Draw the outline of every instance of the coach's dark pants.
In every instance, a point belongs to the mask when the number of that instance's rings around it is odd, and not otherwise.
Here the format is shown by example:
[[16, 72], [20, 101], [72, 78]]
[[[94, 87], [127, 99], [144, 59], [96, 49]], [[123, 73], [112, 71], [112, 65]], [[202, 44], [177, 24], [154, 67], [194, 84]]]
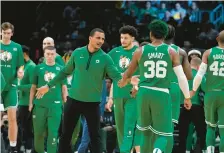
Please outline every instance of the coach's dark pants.
[[58, 153], [71, 153], [71, 142], [72, 134], [81, 114], [85, 116], [87, 122], [90, 139], [91, 146], [93, 153], [101, 153], [100, 147], [101, 149], [100, 129], [100, 111], [99, 106], [100, 102], [82, 102], [68, 97], [68, 99], [64, 107], [64, 113], [62, 125], [62, 134], [60, 138], [59, 144], [59, 148]]
[[186, 151], [186, 141], [188, 134], [188, 128], [190, 123], [193, 122], [193, 125], [194, 123], [197, 134], [197, 135], [200, 139], [200, 146], [201, 150], [204, 150], [206, 147], [205, 139], [206, 137], [206, 125], [205, 121], [204, 110], [203, 106], [193, 104], [190, 110], [186, 110], [182, 105], [179, 120], [179, 141], [180, 139], [179, 146], [179, 153], [185, 153]]
[[18, 118], [19, 132], [20, 137], [19, 135], [18, 137], [18, 145], [16, 146], [20, 147], [23, 143], [24, 142], [26, 143], [24, 144], [26, 149], [32, 149], [33, 144], [32, 121], [32, 116], [28, 109], [28, 106], [19, 106], [18, 111]]

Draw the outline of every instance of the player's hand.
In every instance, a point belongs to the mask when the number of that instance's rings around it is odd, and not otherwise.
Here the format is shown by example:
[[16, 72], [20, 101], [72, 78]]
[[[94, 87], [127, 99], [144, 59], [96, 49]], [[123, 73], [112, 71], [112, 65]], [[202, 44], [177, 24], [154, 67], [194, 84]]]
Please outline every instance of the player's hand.
[[186, 99], [184, 101], [184, 107], [188, 110], [190, 110], [192, 105], [190, 98]]
[[190, 94], [191, 98], [194, 96], [196, 92], [193, 90], [191, 92], [190, 90]]
[[138, 76], [132, 76], [131, 81], [131, 83], [133, 86], [137, 86], [139, 82], [139, 80]]
[[110, 98], [109, 99], [106, 105], [105, 104], [105, 109], [110, 112], [112, 112], [111, 108], [113, 104], [113, 100], [114, 99]]
[[122, 79], [118, 81], [118, 86], [121, 88], [127, 85], [130, 80], [124, 80], [122, 77]]
[[135, 98], [138, 91], [133, 85], [132, 91], [131, 89], [130, 93], [132, 98]]
[[36, 95], [35, 95], [37, 99], [39, 99], [43, 97], [45, 93], [46, 94], [49, 90], [49, 88], [46, 84], [45, 86], [43, 86], [37, 89], [37, 91]]
[[29, 112], [31, 112], [33, 108], [33, 104], [29, 104], [29, 109], [28, 107]]
[[63, 94], [63, 102], [66, 103], [67, 101], [67, 95]]

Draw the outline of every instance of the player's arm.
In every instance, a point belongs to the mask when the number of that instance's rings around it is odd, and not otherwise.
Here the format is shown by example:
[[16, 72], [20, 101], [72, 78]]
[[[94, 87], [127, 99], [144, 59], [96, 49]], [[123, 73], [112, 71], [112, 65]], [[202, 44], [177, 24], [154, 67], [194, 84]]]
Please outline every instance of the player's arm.
[[188, 80], [189, 80], [193, 79], [192, 74], [192, 72], [190, 64], [188, 60], [188, 58], [187, 54], [184, 50], [180, 48], [179, 51], [180, 54], [183, 58], [182, 64], [183, 70]]
[[38, 66], [36, 66], [33, 77], [32, 81], [32, 85], [30, 89], [29, 105], [29, 111], [31, 111], [33, 107], [33, 100], [34, 100], [37, 88], [38, 80]]
[[128, 68], [123, 75], [123, 76], [122, 78], [124, 82], [128, 80], [129, 78], [130, 80], [132, 76], [135, 72], [138, 67], [138, 62], [140, 59], [142, 55], [142, 52], [140, 48], [136, 50], [133, 55], [132, 60]]
[[1, 76], [1, 92], [2, 92], [6, 84], [3, 74], [0, 72]]
[[18, 90], [26, 92], [29, 92], [31, 88], [32, 84], [33, 74], [34, 76], [35, 66], [33, 65], [29, 67], [27, 71], [28, 71], [28, 75], [30, 84], [24, 84], [24, 85], [21, 83], [23, 85], [19, 85], [18, 87]]
[[208, 57], [210, 54], [210, 50], [206, 50], [203, 55], [202, 60], [202, 62], [196, 75], [193, 81], [193, 92], [194, 92], [193, 94], [196, 92], [202, 81], [202, 79], [205, 74], [207, 70]]
[[55, 78], [48, 83], [47, 86], [50, 88], [58, 83], [62, 80], [66, 79], [66, 77], [72, 73], [74, 71], [75, 67], [75, 61], [74, 63], [75, 59], [74, 60], [75, 56], [74, 53], [76, 52], [74, 51], [71, 57], [68, 62], [63, 68], [55, 77]]
[[67, 83], [67, 79], [65, 79], [62, 84], [62, 97], [64, 102], [68, 101], [67, 100], [68, 92]]
[[189, 87], [188, 82], [183, 70], [182, 66], [180, 64], [180, 59], [178, 54], [171, 48], [169, 48], [169, 52], [171, 56], [173, 67], [173, 69], [178, 79], [178, 82], [181, 89], [184, 95], [185, 99], [189, 99], [190, 97]]
[[107, 58], [106, 68], [105, 69], [107, 75], [114, 81], [119, 81], [117, 80], [121, 79], [121, 73], [119, 72], [112, 59], [108, 54], [105, 58]]
[[22, 66], [24, 65], [24, 58], [22, 49], [21, 45], [19, 45], [18, 49], [17, 53], [18, 51], [18, 58], [16, 68], [17, 66], [17, 70]]

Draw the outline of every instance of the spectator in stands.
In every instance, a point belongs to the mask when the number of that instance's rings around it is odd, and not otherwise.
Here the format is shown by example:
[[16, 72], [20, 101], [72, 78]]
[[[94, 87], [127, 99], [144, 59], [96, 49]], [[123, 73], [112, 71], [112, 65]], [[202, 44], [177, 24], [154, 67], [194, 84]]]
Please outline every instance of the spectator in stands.
[[188, 11], [189, 16], [190, 14], [190, 18], [189, 18], [191, 22], [196, 22], [200, 19], [198, 18], [199, 16], [199, 9], [196, 2], [192, 2], [190, 9]]
[[185, 9], [181, 7], [180, 3], [176, 3], [175, 5], [175, 9], [172, 9], [171, 11], [171, 15], [172, 15], [174, 19], [178, 21], [183, 19], [186, 15], [186, 10]]
[[160, 8], [156, 11], [158, 12], [156, 12], [159, 19], [163, 19], [164, 18], [167, 11], [168, 11], [166, 7], [166, 3], [162, 2], [164, 3], [161, 3]]
[[145, 15], [149, 15], [155, 17], [157, 16], [157, 8], [151, 6], [151, 2], [149, 1], [148, 0], [145, 4], [145, 7], [140, 9], [138, 13], [138, 19], [141, 21], [144, 17]]

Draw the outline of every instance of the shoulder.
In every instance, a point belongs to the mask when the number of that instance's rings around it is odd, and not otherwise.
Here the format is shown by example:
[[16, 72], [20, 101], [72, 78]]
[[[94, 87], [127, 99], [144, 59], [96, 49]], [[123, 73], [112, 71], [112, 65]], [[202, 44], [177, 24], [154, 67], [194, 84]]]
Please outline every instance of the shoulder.
[[117, 52], [120, 51], [120, 47], [116, 47], [114, 48], [110, 51], [109, 51], [108, 55], [112, 55]]

